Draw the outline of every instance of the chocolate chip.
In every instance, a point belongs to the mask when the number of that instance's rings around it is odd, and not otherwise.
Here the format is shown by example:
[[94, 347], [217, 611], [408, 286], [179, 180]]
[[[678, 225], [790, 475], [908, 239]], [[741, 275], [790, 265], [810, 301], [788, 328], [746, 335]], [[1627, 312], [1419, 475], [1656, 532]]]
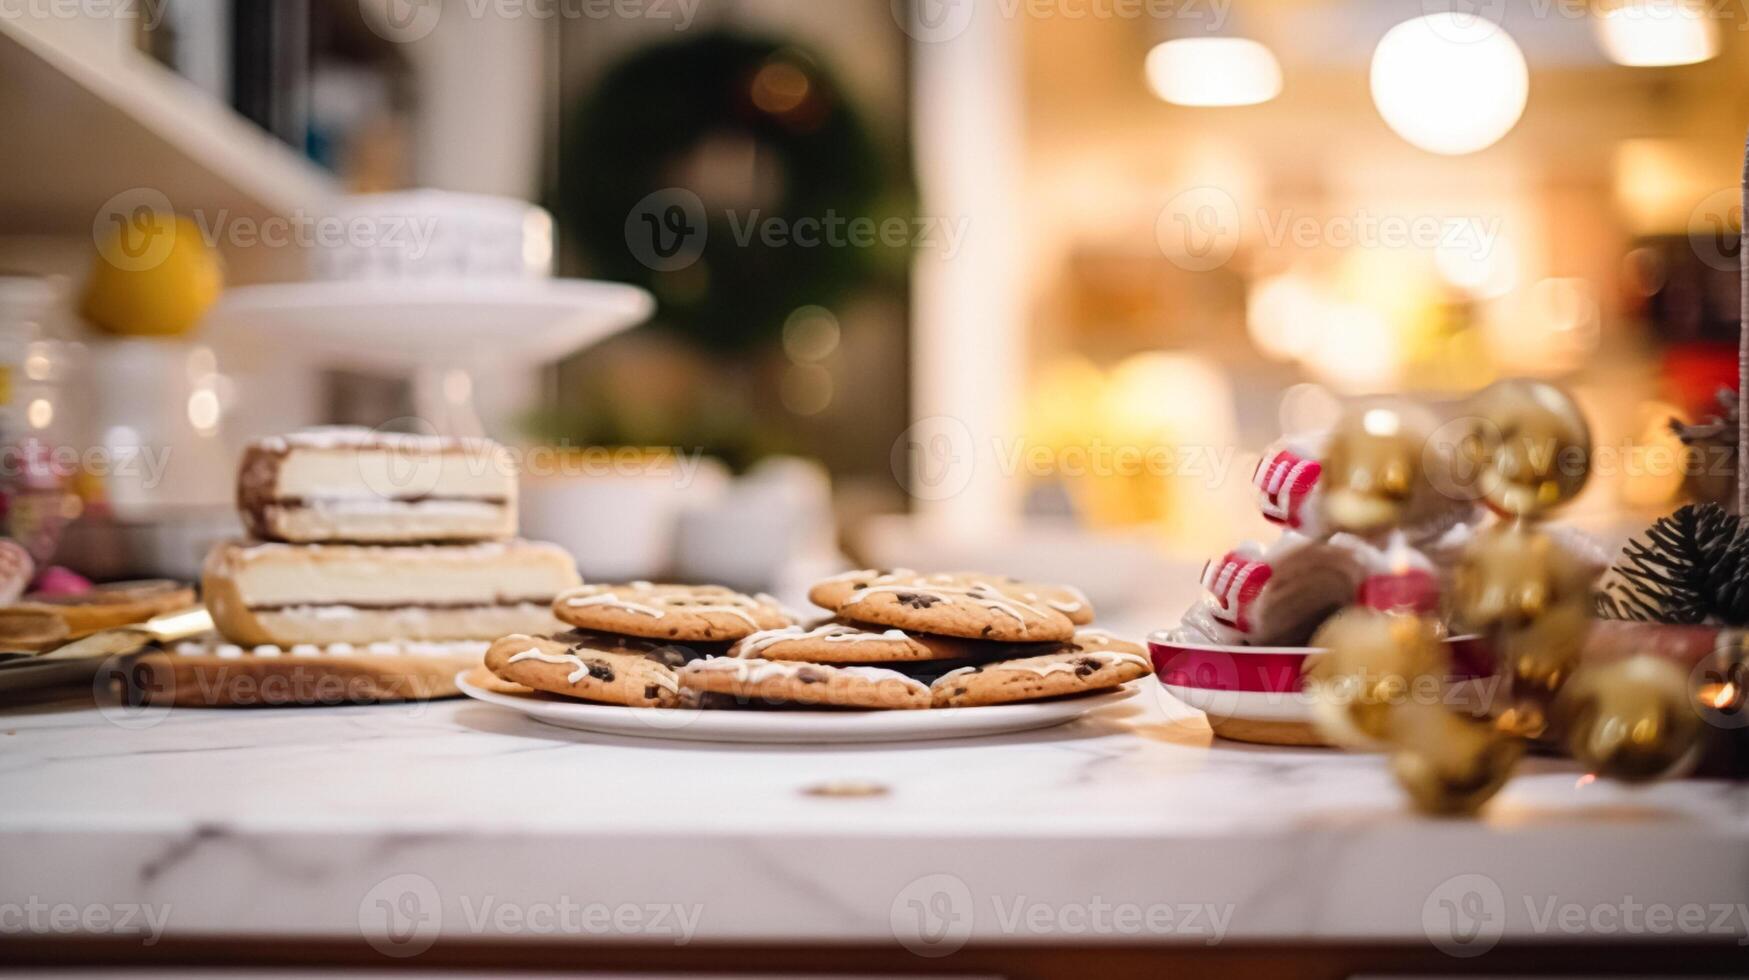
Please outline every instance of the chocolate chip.
[[614, 670], [607, 664], [600, 661], [586, 661], [588, 668], [589, 675], [594, 678], [606, 683], [611, 683], [615, 678]]
[[652, 684], [645, 687], [643, 696], [647, 700], [654, 700], [658, 698], [659, 687]]
[[942, 602], [940, 598], [934, 595], [919, 593], [896, 593], [895, 598], [900, 605], [916, 609], [927, 609]]
[[1091, 658], [1081, 658], [1074, 661], [1077, 677], [1086, 677], [1098, 671], [1103, 666], [1098, 660]]
[[981, 630], [980, 635], [984, 637], [990, 636], [993, 631], [993, 625], [984, 625]]

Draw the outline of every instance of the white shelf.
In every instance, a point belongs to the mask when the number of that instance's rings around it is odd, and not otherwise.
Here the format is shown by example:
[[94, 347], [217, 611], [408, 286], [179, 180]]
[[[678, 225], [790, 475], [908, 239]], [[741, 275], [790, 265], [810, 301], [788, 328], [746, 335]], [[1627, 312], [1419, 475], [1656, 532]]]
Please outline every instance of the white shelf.
[[0, 147], [0, 224], [12, 232], [56, 234], [88, 231], [105, 202], [120, 192], [147, 186], [164, 194], [179, 212], [228, 210], [232, 216], [262, 217], [312, 207], [336, 189], [327, 173], [234, 113], [231, 109], [152, 59], [118, 42], [114, 25], [34, 16], [0, 17], [0, 126], [6, 131]]

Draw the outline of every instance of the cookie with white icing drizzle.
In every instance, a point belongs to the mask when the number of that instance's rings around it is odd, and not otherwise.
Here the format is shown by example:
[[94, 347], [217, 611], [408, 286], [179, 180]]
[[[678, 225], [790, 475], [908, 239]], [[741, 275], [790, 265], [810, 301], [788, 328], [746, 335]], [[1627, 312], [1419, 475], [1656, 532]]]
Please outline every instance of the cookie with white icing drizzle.
[[741, 706], [808, 706], [881, 710], [902, 709], [922, 709], [930, 707], [930, 689], [924, 683], [893, 670], [866, 666], [844, 666], [738, 657], [725, 657], [690, 662], [677, 673], [684, 689], [702, 696], [715, 695], [732, 697]]
[[889, 663], [934, 660], [944, 655], [911, 635], [897, 629], [868, 628], [845, 622], [831, 620], [818, 624], [762, 631], [744, 638], [732, 646], [728, 655], [740, 658], [832, 664]]
[[570, 642], [518, 634], [496, 640], [485, 654], [485, 665], [498, 678], [536, 690], [595, 702], [636, 707], [674, 707], [680, 703], [680, 690], [675, 670], [659, 660], [606, 643]]
[[1125, 650], [1098, 650], [1078, 649], [964, 668], [939, 677], [931, 686], [934, 707], [970, 707], [1022, 702], [1087, 693], [1116, 687], [1152, 673], [1152, 664], [1146, 655]]
[[553, 603], [554, 616], [578, 628], [649, 638], [685, 642], [735, 641], [763, 630], [781, 629], [793, 622], [777, 600], [767, 596], [750, 596], [719, 586], [670, 585], [635, 582], [624, 584], [582, 586], [559, 595]]
[[[1029, 600], [987, 582], [950, 577], [913, 575], [900, 577], [882, 576], [881, 580], [859, 579], [849, 583], [856, 587], [838, 601], [835, 611], [840, 619], [966, 639], [1022, 643], [1060, 642], [1071, 639], [1075, 626], [1066, 616], [1041, 599]], [[837, 596], [816, 588], [811, 595], [816, 602]]]
[[1022, 581], [1005, 576], [971, 571], [939, 573], [921, 573], [907, 569], [862, 569], [839, 574], [817, 583], [810, 589], [809, 599], [820, 607], [836, 611], [855, 591], [873, 586], [906, 584], [960, 586], [982, 585], [1033, 605], [1042, 605], [1062, 614], [1077, 626], [1092, 624], [1095, 610], [1083, 592], [1073, 586]]

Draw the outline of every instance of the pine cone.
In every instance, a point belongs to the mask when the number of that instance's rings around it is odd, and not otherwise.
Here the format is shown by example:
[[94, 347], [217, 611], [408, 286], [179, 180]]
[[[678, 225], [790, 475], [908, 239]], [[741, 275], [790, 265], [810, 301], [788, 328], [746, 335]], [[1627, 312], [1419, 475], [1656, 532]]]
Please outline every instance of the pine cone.
[[1603, 617], [1691, 625], [1719, 618], [1719, 596], [1738, 597], [1749, 585], [1740, 581], [1744, 570], [1742, 555], [1732, 551], [1739, 537], [1739, 521], [1716, 504], [1687, 505], [1654, 523], [1640, 538], [1630, 541], [1595, 595], [1598, 614]]
[[1708, 586], [1712, 599], [1712, 617], [1723, 624], [1740, 627], [1749, 624], [1749, 528], [1739, 526], [1731, 541], [1708, 574]]

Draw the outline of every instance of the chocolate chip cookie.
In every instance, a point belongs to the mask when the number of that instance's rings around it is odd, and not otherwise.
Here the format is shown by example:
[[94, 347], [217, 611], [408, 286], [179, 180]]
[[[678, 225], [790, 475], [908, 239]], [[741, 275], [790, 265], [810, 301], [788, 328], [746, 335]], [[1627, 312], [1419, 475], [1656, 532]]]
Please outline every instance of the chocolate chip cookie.
[[959, 572], [923, 574], [907, 569], [864, 569], [839, 574], [816, 584], [809, 592], [809, 600], [824, 608], [836, 611], [853, 592], [873, 586], [907, 584], [959, 586], [982, 584], [1028, 603], [1042, 605], [1061, 613], [1075, 625], [1085, 625], [1094, 622], [1094, 609], [1082, 591], [1071, 586], [1027, 582], [1004, 576], [975, 572]]
[[941, 655], [917, 638], [898, 629], [878, 630], [836, 620], [806, 627], [798, 625], [755, 633], [733, 644], [728, 655], [738, 658], [832, 664], [883, 663], [934, 660]]
[[684, 689], [703, 695], [727, 695], [741, 702], [760, 702], [771, 706], [786, 705], [876, 709], [922, 709], [930, 707], [930, 689], [924, 683], [892, 670], [862, 666], [839, 666], [749, 658], [727, 657], [690, 662], [677, 673]]
[[735, 641], [763, 630], [782, 629], [793, 622], [777, 600], [764, 596], [748, 596], [720, 586], [661, 585], [644, 582], [613, 585], [586, 585], [563, 593], [553, 602], [553, 614], [568, 624], [585, 629], [682, 642]]
[[[834, 610], [840, 619], [968, 639], [1008, 642], [1054, 642], [1070, 640], [1075, 627], [1068, 617], [1041, 599], [1028, 600], [985, 581], [955, 576], [888, 575], [819, 585], [810, 593], [813, 601], [836, 600]], [[848, 593], [841, 592], [844, 585], [852, 587]]]
[[494, 641], [485, 656], [485, 665], [499, 678], [537, 690], [595, 702], [636, 707], [674, 707], [680, 703], [679, 686], [675, 670], [659, 660], [606, 643], [569, 642], [517, 634]]
[[1086, 693], [1112, 688], [1147, 675], [1152, 671], [1151, 661], [1143, 654], [1121, 651], [1064, 650], [1043, 655], [964, 668], [942, 676], [930, 686], [934, 707], [971, 707], [1029, 701]]

